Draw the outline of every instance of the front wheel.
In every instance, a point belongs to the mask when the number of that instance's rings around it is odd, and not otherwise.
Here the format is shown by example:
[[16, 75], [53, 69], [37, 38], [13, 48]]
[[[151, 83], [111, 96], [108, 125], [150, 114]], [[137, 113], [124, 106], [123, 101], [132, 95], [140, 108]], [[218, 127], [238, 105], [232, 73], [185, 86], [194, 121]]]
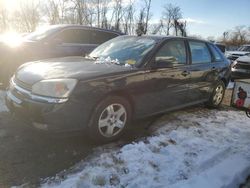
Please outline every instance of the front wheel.
[[215, 108], [219, 107], [223, 99], [225, 92], [225, 84], [221, 81], [219, 81], [216, 85], [210, 98], [207, 104], [209, 107], [213, 107]]
[[101, 142], [109, 142], [117, 139], [121, 137], [121, 136], [124, 132], [131, 118], [131, 108], [129, 103], [123, 98], [115, 96], [108, 98], [104, 100], [98, 105], [97, 106], [93, 115], [92, 116], [89, 126], [89, 130], [90, 136], [94, 141]]

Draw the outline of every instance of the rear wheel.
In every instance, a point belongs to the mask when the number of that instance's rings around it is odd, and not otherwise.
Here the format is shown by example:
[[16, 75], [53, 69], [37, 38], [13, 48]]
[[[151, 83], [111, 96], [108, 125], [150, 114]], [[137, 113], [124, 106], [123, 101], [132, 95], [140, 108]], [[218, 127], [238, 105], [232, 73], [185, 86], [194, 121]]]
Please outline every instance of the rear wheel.
[[96, 141], [100, 142], [107, 142], [115, 140], [121, 137], [121, 136], [124, 132], [126, 130], [127, 126], [130, 121], [131, 117], [131, 108], [129, 103], [123, 98], [115, 96], [108, 98], [104, 100], [98, 105], [97, 106], [93, 115], [92, 116], [89, 127], [90, 135], [90, 137]]
[[219, 81], [216, 85], [210, 98], [207, 104], [209, 107], [213, 107], [215, 108], [219, 107], [223, 99], [225, 92], [225, 84], [221, 81]]
[[249, 117], [250, 119], [250, 109], [247, 109], [246, 112], [247, 117]]

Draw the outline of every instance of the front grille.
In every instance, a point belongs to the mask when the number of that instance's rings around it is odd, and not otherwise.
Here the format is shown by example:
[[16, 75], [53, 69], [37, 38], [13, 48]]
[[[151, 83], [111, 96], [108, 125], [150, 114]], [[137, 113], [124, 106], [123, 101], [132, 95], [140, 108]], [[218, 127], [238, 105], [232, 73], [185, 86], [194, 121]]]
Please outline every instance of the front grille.
[[31, 91], [32, 89], [32, 85], [28, 84], [24, 82], [23, 82], [15, 77], [14, 80], [13, 80], [16, 85], [26, 90]]
[[231, 56], [227, 59], [233, 60], [231, 61], [234, 61], [240, 57], [238, 56]]
[[238, 69], [243, 69], [250, 70], [250, 63], [245, 62], [237, 61], [237, 65], [236, 63], [233, 68]]

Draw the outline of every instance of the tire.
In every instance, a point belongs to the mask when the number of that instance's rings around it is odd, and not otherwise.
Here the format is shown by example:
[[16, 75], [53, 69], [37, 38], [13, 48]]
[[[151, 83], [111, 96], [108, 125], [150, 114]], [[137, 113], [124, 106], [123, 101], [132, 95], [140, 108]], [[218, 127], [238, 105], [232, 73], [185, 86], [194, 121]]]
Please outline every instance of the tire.
[[225, 85], [223, 81], [219, 81], [214, 88], [211, 96], [207, 104], [208, 107], [217, 108], [218, 108], [223, 100], [223, 99], [225, 92]]
[[247, 117], [250, 118], [250, 109], [247, 109], [246, 112]]
[[111, 96], [99, 103], [95, 109], [89, 123], [88, 130], [89, 128], [89, 135], [92, 140], [99, 143], [100, 142], [105, 143], [113, 141], [120, 138], [125, 131], [129, 124], [131, 120], [131, 106], [127, 100], [121, 97], [115, 96]]

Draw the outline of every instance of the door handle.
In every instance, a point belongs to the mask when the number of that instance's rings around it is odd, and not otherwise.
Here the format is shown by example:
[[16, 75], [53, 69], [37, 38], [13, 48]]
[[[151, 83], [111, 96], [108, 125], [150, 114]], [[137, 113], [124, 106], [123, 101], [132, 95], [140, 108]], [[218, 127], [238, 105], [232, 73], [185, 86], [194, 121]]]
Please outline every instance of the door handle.
[[188, 71], [184, 71], [180, 74], [185, 77], [189, 75], [191, 73]]

